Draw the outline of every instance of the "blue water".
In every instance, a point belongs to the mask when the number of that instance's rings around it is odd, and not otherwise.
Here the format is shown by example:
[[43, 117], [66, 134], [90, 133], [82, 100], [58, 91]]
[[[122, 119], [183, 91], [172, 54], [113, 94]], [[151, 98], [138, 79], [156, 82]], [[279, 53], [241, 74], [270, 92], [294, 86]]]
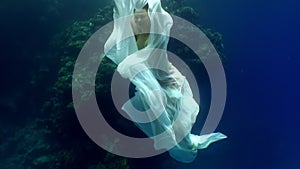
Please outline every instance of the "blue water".
[[[228, 61], [225, 69], [227, 78], [228, 92], [225, 111], [218, 130], [228, 135], [228, 139], [214, 145], [208, 149], [200, 152], [195, 162], [191, 164], [180, 164], [170, 160], [162, 161], [168, 155], [146, 159], [136, 160], [139, 168], [143, 162], [150, 168], [156, 163], [160, 163], [161, 168], [251, 169], [300, 169], [300, 136], [299, 132], [300, 112], [299, 108], [300, 84], [300, 57], [299, 53], [300, 45], [300, 2], [296, 0], [276, 1], [260, 1], [256, 0], [248, 1], [232, 0], [228, 1], [212, 0], [187, 0], [186, 4], [191, 4], [199, 13], [199, 21], [208, 27], [223, 34], [225, 51]], [[92, 15], [105, 2], [99, 1], [90, 1], [78, 0], [74, 1], [62, 0], [61, 5], [52, 2], [51, 5], [57, 5], [59, 14], [46, 12], [45, 1], [35, 2], [11, 1], [0, 4], [1, 19], [3, 24], [0, 29], [2, 38], [1, 47], [2, 52], [1, 57], [1, 86], [1, 125], [9, 123], [18, 127], [32, 112], [37, 111], [35, 105], [45, 99], [43, 93], [33, 96], [31, 91], [25, 90], [30, 87], [29, 80], [32, 72], [42, 69], [46, 62], [52, 64], [46, 69], [53, 70], [57, 63], [51, 56], [44, 58], [38, 56], [45, 56], [44, 51], [48, 49], [48, 43], [52, 36], [64, 28], [75, 20], [84, 19]], [[54, 81], [56, 75], [49, 75]], [[10, 115], [3, 114], [10, 110]]]
[[300, 160], [299, 147], [300, 136], [298, 131], [300, 116], [300, 111], [298, 107], [299, 101], [298, 97], [300, 93], [299, 87], [300, 77], [299, 57], [300, 41], [300, 24], [299, 20], [300, 3], [297, 1], [239, 1], [235, 0], [227, 1], [205, 0], [200, 2], [196, 1], [191, 2], [201, 11], [200, 19], [209, 26], [220, 32], [224, 35], [224, 42], [226, 53], [229, 58], [228, 67], [226, 67], [226, 71], [228, 86], [228, 95], [227, 106], [221, 124], [220, 130], [225, 128], [229, 136], [225, 156], [221, 157], [222, 164], [217, 164], [218, 168], [262, 168], [291, 168], [295, 169], [300, 167], [299, 158]]

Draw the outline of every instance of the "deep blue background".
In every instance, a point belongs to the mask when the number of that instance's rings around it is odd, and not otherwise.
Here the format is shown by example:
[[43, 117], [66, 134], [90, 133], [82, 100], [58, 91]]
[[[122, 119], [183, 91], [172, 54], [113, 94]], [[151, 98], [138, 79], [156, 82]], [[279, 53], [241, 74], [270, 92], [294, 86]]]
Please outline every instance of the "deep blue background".
[[300, 36], [300, 2], [295, 0], [281, 1], [277, 0], [273, 1], [245, 1], [231, 0], [227, 1], [213, 0], [202, 0], [201, 2], [194, 0], [192, 4], [200, 10], [200, 19], [209, 27], [221, 32], [224, 36], [224, 42], [226, 53], [229, 59], [228, 65], [226, 68], [226, 72], [228, 83], [228, 99], [226, 108], [220, 130], [224, 131], [224, 125], [229, 136], [227, 155], [222, 158], [222, 163], [228, 168], [289, 168], [293, 169], [300, 168], [300, 144], [299, 146], [300, 137], [298, 129], [300, 120], [299, 99], [300, 66], [299, 62]]
[[[218, 130], [227, 134], [229, 138], [200, 153], [195, 163], [188, 165], [180, 165], [176, 163], [166, 163], [162, 168], [176, 167], [181, 168], [201, 168], [246, 169], [261, 168], [284, 169], [300, 169], [300, 138], [299, 131], [300, 113], [299, 106], [300, 66], [299, 62], [300, 36], [300, 2], [296, 0], [288, 0], [284, 1], [234, 0], [223, 1], [219, 0], [187, 0], [187, 4], [191, 4], [200, 13], [199, 20], [207, 26], [223, 34], [226, 55], [229, 60], [226, 67], [226, 72], [228, 87], [228, 94], [225, 112]], [[39, 55], [45, 56], [43, 52], [48, 50], [49, 41], [53, 35], [75, 20], [82, 19], [91, 15], [105, 2], [101, 1], [62, 0], [62, 5], [52, 3], [58, 11], [51, 11], [46, 1], [18, 1], [2, 1], [0, 5], [1, 27], [1, 46], [2, 50], [0, 70], [2, 79], [0, 105], [2, 113], [1, 118], [5, 117], [2, 112], [9, 110], [12, 117], [20, 117], [20, 123], [27, 113], [33, 109], [29, 102], [31, 94], [23, 91], [29, 86], [30, 72], [39, 70], [44, 58], [37, 59]], [[51, 56], [44, 59], [51, 60]]]

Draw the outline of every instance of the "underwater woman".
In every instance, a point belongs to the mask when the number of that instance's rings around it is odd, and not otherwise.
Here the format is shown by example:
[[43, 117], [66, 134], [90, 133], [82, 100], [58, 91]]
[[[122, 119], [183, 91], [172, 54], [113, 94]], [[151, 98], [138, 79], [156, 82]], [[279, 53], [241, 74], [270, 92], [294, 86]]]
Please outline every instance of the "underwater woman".
[[[226, 138], [225, 134], [219, 133], [212, 133], [199, 136], [191, 134], [191, 130], [196, 120], [199, 110], [199, 106], [194, 99], [191, 89], [187, 80], [168, 60], [167, 49], [169, 38], [170, 30], [173, 24], [172, 18], [161, 6], [160, 0], [115, 0], [114, 17], [114, 28], [112, 33], [105, 44], [105, 55], [118, 65], [117, 70], [123, 78], [127, 78], [136, 86], [136, 95], [125, 103], [122, 108], [142, 131], [149, 137], [154, 139], [154, 145], [155, 150], [168, 149], [170, 156], [179, 161], [187, 163], [191, 162], [196, 158], [198, 149], [202, 149], [207, 147], [214, 142]], [[140, 112], [146, 114], [148, 122], [141, 122], [136, 117], [136, 109], [145, 111]]]

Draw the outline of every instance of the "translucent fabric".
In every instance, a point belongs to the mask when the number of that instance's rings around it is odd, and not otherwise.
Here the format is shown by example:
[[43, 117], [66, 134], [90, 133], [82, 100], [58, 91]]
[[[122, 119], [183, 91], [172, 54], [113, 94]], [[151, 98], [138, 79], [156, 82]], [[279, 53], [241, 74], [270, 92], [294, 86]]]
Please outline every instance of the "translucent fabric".
[[[190, 162], [194, 160], [197, 154], [198, 149], [206, 148], [211, 143], [226, 138], [226, 136], [220, 133], [213, 133], [206, 135], [199, 136], [190, 133], [199, 111], [199, 106], [193, 98], [192, 92], [188, 82], [184, 76], [168, 61], [167, 50], [167, 46], [169, 39], [170, 30], [173, 24], [172, 18], [161, 6], [160, 0], [115, 0], [114, 17], [114, 30], [105, 45], [105, 55], [118, 65], [117, 70], [123, 78], [128, 78], [136, 87], [136, 91], [135, 96], [125, 103], [122, 108], [132, 119], [135, 119], [133, 112], [137, 109], [146, 114], [149, 119], [148, 123], [135, 123], [147, 136], [154, 139], [154, 146], [157, 150], [162, 149], [167, 149], [172, 157], [177, 160], [183, 162]], [[134, 10], [142, 8], [148, 4], [148, 13], [151, 23], [150, 32], [144, 32], [149, 33], [149, 40], [146, 47], [139, 50], [131, 24], [132, 17]]]

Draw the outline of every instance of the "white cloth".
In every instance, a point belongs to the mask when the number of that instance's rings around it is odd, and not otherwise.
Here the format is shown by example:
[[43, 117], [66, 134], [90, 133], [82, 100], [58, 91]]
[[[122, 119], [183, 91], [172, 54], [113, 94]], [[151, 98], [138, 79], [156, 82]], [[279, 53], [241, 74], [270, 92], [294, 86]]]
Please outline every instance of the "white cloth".
[[[104, 48], [106, 56], [108, 57], [118, 65], [117, 70], [122, 77], [130, 79], [132, 83], [136, 86], [137, 91], [135, 97], [123, 105], [122, 109], [131, 116], [132, 107], [130, 103], [134, 104], [137, 109], [147, 109], [147, 117], [152, 118], [157, 114], [161, 114], [157, 119], [148, 123], [136, 123], [139, 128], [148, 136], [154, 139], [154, 147], [157, 149], [168, 149], [172, 157], [181, 162], [190, 162], [194, 160], [197, 153], [197, 149], [205, 148], [213, 142], [227, 137], [220, 133], [213, 133], [209, 135], [197, 136], [190, 133], [199, 111], [199, 107], [193, 98], [193, 95], [188, 82], [184, 76], [168, 61], [167, 50], [167, 46], [169, 39], [170, 30], [173, 24], [172, 18], [161, 6], [160, 0], [115, 0], [114, 17], [114, 29], [111, 35], [107, 41]], [[148, 3], [148, 13], [151, 23], [149, 42], [145, 48], [138, 50], [136, 40], [131, 25], [131, 19], [134, 9], [142, 9]], [[165, 131], [167, 134], [160, 137], [153, 137]], [[174, 123], [178, 117], [179, 120]]]

